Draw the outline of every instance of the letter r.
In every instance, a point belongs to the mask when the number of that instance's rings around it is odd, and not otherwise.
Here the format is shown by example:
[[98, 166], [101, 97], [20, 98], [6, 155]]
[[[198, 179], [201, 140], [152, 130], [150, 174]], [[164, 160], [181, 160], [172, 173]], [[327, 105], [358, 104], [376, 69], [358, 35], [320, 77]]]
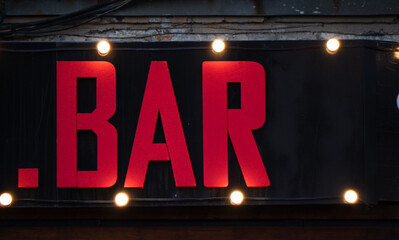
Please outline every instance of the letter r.
[[[269, 179], [255, 141], [252, 134], [252, 130], [260, 128], [264, 124], [266, 116], [265, 93], [265, 73], [263, 67], [259, 63], [244, 61], [208, 61], [203, 63], [203, 147], [204, 169], [204, 185], [207, 187], [228, 187], [228, 137], [229, 135], [246, 183], [247, 187], [266, 187], [270, 185]], [[227, 83], [241, 83], [241, 109], [227, 109]]]

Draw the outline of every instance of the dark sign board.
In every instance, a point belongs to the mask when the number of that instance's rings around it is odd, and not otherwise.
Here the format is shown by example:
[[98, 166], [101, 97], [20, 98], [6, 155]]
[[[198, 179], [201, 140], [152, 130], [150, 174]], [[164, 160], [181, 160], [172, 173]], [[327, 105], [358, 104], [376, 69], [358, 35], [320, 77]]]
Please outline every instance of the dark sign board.
[[229, 195], [234, 190], [241, 190], [246, 197], [244, 204], [318, 204], [341, 203], [344, 190], [356, 189], [362, 202], [399, 201], [398, 159], [399, 153], [399, 112], [397, 104], [399, 89], [399, 59], [395, 53], [396, 45], [392, 43], [365, 41], [342, 41], [340, 49], [334, 54], [327, 52], [324, 41], [274, 41], [270, 42], [228, 42], [225, 52], [215, 55], [208, 42], [154, 43], [114, 43], [108, 56], [99, 56], [93, 43], [0, 43], [0, 56], [1, 130], [0, 192], [11, 192], [15, 200], [13, 206], [55, 207], [72, 206], [112, 206], [115, 194], [122, 191], [129, 194], [131, 206], [206, 205], [229, 205]]

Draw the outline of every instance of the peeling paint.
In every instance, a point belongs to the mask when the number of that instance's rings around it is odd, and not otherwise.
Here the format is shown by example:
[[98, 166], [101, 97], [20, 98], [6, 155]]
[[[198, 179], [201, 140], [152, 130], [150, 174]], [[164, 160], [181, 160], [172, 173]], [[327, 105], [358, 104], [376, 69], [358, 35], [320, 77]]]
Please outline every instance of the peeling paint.
[[[333, 36], [342, 39], [355, 39], [392, 41], [399, 42], [399, 23], [395, 16], [358, 18], [343, 18], [309, 17], [301, 17], [194, 17], [133, 17], [115, 18], [111, 17], [103, 18], [95, 22], [62, 32], [58, 32], [29, 38], [16, 38], [12, 40], [31, 41], [96, 41], [104, 37], [116, 42], [133, 41], [210, 41], [217, 37], [222, 37], [227, 40], [316, 40], [325, 39]], [[18, 23], [18, 18], [12, 20]], [[26, 21], [24, 17], [19, 21]], [[317, 10], [312, 12], [316, 14]], [[307, 11], [296, 9], [300, 11]]]

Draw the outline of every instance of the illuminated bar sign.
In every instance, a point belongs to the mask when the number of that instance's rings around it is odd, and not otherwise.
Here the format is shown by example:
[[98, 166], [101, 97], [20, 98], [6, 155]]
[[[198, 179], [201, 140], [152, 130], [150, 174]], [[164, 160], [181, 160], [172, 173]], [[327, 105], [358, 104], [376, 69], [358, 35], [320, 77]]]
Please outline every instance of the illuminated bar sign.
[[109, 53], [98, 54], [94, 43], [0, 43], [1, 95], [1, 107], [3, 114], [1, 125], [0, 193], [9, 193], [14, 197], [13, 207], [36, 206], [54, 207], [73, 206], [113, 206], [113, 198], [119, 191], [128, 194], [131, 206], [208, 205], [230, 205], [229, 195], [234, 189], [244, 193], [244, 204], [320, 204], [341, 203], [344, 191], [354, 189], [362, 202], [376, 203], [380, 200], [399, 200], [399, 182], [395, 181], [398, 172], [384, 166], [392, 164], [397, 166], [399, 134], [399, 112], [397, 102], [399, 91], [399, 63], [394, 44], [368, 41], [343, 41], [339, 49], [327, 50], [325, 41], [276, 42], [227, 42], [225, 50], [219, 53], [212, 51], [210, 42], [160, 43], [113, 43]]

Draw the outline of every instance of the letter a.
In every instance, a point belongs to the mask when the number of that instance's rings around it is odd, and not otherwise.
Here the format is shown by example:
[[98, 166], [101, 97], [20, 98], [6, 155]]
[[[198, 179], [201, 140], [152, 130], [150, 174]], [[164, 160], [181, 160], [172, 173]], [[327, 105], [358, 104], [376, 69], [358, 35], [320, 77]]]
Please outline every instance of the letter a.
[[[125, 182], [125, 187], [136, 187], [143, 188], [148, 165], [150, 160], [161, 161], [171, 161], [172, 169], [174, 174], [175, 182], [177, 187], [195, 187], [196, 184], [185, 139], [176, 101], [168, 68], [167, 63], [162, 61], [151, 62], [150, 69], [147, 82], [137, 128], [135, 135], [130, 161]], [[158, 113], [161, 117], [166, 143], [153, 143], [154, 136]]]

